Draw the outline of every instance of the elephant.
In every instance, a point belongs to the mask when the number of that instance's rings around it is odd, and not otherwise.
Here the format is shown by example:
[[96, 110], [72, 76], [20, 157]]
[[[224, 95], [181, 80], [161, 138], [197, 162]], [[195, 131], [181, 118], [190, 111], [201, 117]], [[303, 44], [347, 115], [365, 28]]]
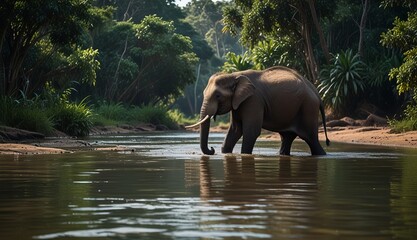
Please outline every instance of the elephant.
[[200, 113], [200, 121], [188, 127], [195, 127], [200, 125], [200, 145], [202, 152], [206, 155], [213, 155], [216, 150], [208, 148], [208, 138], [211, 118], [231, 112], [230, 125], [222, 146], [222, 153], [232, 153], [234, 147], [243, 134], [241, 154], [252, 154], [253, 148], [257, 139], [261, 133], [261, 129], [279, 133], [281, 137], [281, 146], [279, 151], [280, 155], [290, 155], [291, 146], [294, 140], [298, 136], [308, 144], [312, 155], [325, 155], [326, 153], [320, 144], [318, 137], [318, 113], [321, 112], [327, 147], [330, 142], [327, 135], [325, 116], [323, 103], [314, 85], [294, 70], [283, 66], [277, 66], [262, 70], [248, 70], [231, 73], [217, 73], [211, 76], [203, 93], [204, 97]]

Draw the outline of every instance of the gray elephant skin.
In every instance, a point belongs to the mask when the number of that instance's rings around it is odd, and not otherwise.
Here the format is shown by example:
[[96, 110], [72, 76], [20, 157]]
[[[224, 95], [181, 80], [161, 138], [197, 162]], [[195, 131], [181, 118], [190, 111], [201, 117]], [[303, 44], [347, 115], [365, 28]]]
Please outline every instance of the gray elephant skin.
[[326, 144], [329, 145], [327, 134], [323, 104], [314, 85], [294, 70], [279, 66], [260, 71], [250, 70], [235, 72], [230, 74], [218, 73], [211, 76], [204, 91], [204, 97], [200, 114], [200, 136], [200, 146], [203, 153], [207, 155], [213, 155], [216, 150], [208, 148], [208, 140], [210, 124], [210, 118], [231, 112], [230, 125], [222, 146], [222, 153], [231, 153], [238, 140], [243, 136], [241, 154], [252, 154], [253, 148], [262, 128], [271, 131], [280, 133], [281, 139], [280, 155], [290, 155], [291, 146], [294, 140], [298, 136], [308, 144], [312, 155], [325, 155], [326, 153], [320, 144], [318, 137], [318, 115], [320, 110], [326, 138]]

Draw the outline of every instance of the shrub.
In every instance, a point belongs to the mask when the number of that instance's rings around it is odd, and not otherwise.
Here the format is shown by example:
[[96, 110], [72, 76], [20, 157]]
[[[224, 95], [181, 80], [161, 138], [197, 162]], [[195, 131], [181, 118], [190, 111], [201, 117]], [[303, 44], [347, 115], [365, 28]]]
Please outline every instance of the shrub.
[[95, 109], [94, 107], [94, 110], [95, 114], [99, 115], [107, 119], [112, 120], [120, 121], [122, 120], [126, 120], [128, 110], [121, 104], [123, 103], [110, 103], [102, 102], [104, 103], [99, 103]]
[[53, 126], [52, 122], [45, 109], [36, 106], [33, 101], [29, 106], [27, 101], [23, 102], [23, 101], [14, 100], [8, 97], [2, 97], [0, 100], [0, 123], [8, 126], [41, 133], [46, 135], [50, 134], [53, 130]]
[[357, 103], [357, 95], [364, 91], [365, 87], [366, 66], [364, 62], [360, 60], [360, 55], [352, 53], [351, 49], [336, 55], [332, 60], [333, 64], [325, 66], [320, 73], [320, 84], [318, 85], [318, 89], [326, 105], [331, 106], [337, 115], [349, 114], [355, 107]]
[[175, 110], [169, 110], [168, 113], [169, 118], [170, 118], [175, 122], [179, 124], [188, 125], [189, 125], [193, 124], [199, 120], [199, 116], [195, 116], [194, 118], [189, 118], [187, 117], [181, 112], [177, 109], [173, 109]]
[[393, 132], [401, 132], [412, 131], [417, 130], [417, 106], [414, 104], [409, 104], [406, 108], [404, 112], [404, 117], [400, 120], [389, 120], [388, 122]]
[[170, 129], [176, 129], [178, 128], [176, 122], [170, 116], [167, 109], [163, 107], [148, 105], [140, 107], [134, 107], [129, 111], [130, 113], [130, 120], [133, 121], [137, 122], [150, 123], [155, 125], [159, 125], [161, 124], [166, 126]]
[[222, 68], [222, 70], [229, 73], [237, 71], [247, 70], [252, 68], [255, 66], [253, 66], [251, 58], [248, 52], [246, 52], [242, 55], [236, 55], [236, 54], [232, 52], [228, 52], [226, 55], [226, 60], [227, 60], [224, 64]]
[[84, 100], [77, 104], [73, 103], [60, 104], [54, 107], [50, 110], [51, 112], [53, 122], [56, 129], [61, 131], [67, 134], [73, 136], [82, 137], [88, 135], [92, 126], [92, 113], [91, 111], [85, 102], [85, 98]]

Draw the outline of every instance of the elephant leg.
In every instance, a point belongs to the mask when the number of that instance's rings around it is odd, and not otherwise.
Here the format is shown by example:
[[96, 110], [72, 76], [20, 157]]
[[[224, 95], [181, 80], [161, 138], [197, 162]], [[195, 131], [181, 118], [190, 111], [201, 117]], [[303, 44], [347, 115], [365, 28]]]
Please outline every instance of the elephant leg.
[[253, 148], [257, 139], [260, 135], [262, 127], [262, 120], [260, 120], [253, 123], [248, 123], [243, 125], [243, 138], [241, 152], [243, 154], [252, 154]]
[[318, 139], [314, 139], [309, 143], [308, 141], [307, 144], [309, 145], [311, 152], [312, 155], [326, 155], [326, 153], [320, 144]]
[[310, 134], [299, 134], [300, 138], [302, 139], [308, 144], [312, 155], [326, 155], [326, 153], [320, 144], [319, 140], [318, 139], [318, 130], [317, 130], [310, 131]]
[[231, 123], [230, 128], [229, 126], [228, 132], [222, 146], [222, 153], [232, 153], [234, 147], [239, 139], [241, 138], [242, 134], [242, 128], [239, 124], [235, 123]]
[[241, 152], [243, 154], [252, 154], [253, 148], [257, 139], [260, 135], [263, 123], [263, 118], [264, 114], [263, 109], [264, 103], [260, 99], [256, 98], [250, 98], [243, 103], [242, 103], [239, 109], [239, 114], [236, 115], [241, 118], [243, 138]]
[[291, 132], [280, 132], [281, 139], [281, 143], [280, 154], [283, 155], [290, 155], [291, 146], [294, 140], [297, 136], [295, 133]]
[[297, 133], [309, 146], [312, 155], [326, 155], [326, 153], [320, 144], [318, 137], [318, 113], [317, 109], [319, 109], [318, 104], [311, 102], [303, 107], [301, 116], [304, 116], [300, 122], [297, 128], [298, 129]]

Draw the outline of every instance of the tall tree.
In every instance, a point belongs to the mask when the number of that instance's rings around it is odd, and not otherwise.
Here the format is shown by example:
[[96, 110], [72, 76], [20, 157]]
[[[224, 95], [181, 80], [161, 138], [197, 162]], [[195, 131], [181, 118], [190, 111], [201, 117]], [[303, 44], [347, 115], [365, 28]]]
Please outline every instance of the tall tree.
[[68, 46], [78, 41], [85, 28], [87, 27], [91, 16], [89, 9], [92, 7], [88, 1], [80, 0], [70, 0], [66, 1], [56, 0], [5, 0], [0, 3], [0, 14], [1, 18], [0, 27], [0, 45], [2, 77], [0, 78], [2, 87], [3, 94], [10, 95], [15, 95], [22, 86], [28, 83], [29, 79], [25, 76], [31, 67], [24, 68], [24, 63], [28, 56], [29, 52], [33, 49], [35, 45], [43, 41], [49, 42], [54, 46]]
[[[306, 71], [312, 81], [317, 80], [318, 70], [317, 58], [314, 53], [313, 42], [314, 32], [318, 36], [325, 60], [329, 62], [330, 56], [326, 41], [320, 23], [321, 16], [327, 14], [334, 3], [330, 1], [325, 2], [308, 0], [270, 0], [266, 1], [256, 0], [235, 0], [237, 7], [242, 11], [229, 10], [225, 12], [225, 16], [226, 29], [230, 30], [242, 28], [242, 41], [252, 47], [257, 41], [262, 40], [267, 36], [274, 38], [274, 36], [286, 37], [293, 40], [294, 44], [299, 44], [303, 50], [300, 54], [305, 61]], [[317, 9], [321, 9], [319, 15]]]
[[206, 40], [210, 45], [213, 49], [215, 53], [217, 58], [223, 58], [228, 51], [240, 51], [242, 47], [238, 43], [238, 39], [232, 36], [228, 33], [222, 31], [223, 27], [222, 16], [222, 9], [231, 3], [225, 2], [215, 2], [211, 0], [192, 0], [184, 9], [185, 13], [187, 14], [186, 21], [192, 25], [200, 35], [205, 37]]

